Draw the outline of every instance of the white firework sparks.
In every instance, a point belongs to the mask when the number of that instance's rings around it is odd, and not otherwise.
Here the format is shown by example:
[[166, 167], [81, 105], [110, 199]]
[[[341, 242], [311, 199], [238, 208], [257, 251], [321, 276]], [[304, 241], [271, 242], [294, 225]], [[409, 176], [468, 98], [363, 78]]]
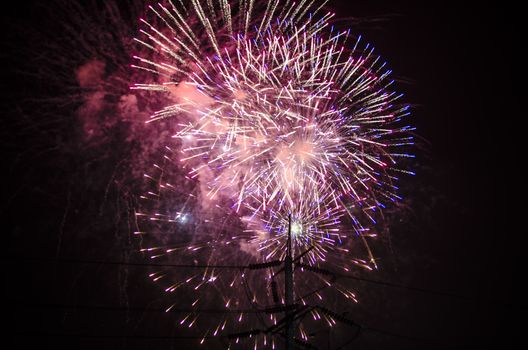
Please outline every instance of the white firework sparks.
[[[353, 38], [349, 31], [335, 31], [329, 23], [334, 14], [321, 14], [324, 2], [302, 1], [298, 3], [274, 1], [257, 3], [251, 0], [242, 0], [235, 5], [225, 0], [216, 2], [192, 0], [191, 7], [170, 1], [151, 6], [152, 21], [141, 20], [145, 26], [138, 41], [143, 48], [134, 67], [153, 73], [153, 82], [134, 84], [133, 89], [164, 92], [173, 102], [154, 114], [150, 122], [168, 118], [177, 128], [168, 160], [177, 162], [188, 171], [187, 178], [198, 180], [202, 187], [202, 199], [241, 219], [245, 228], [240, 234], [216, 235], [215, 239], [174, 249], [152, 249], [156, 256], [180, 252], [184, 249], [198, 250], [205, 246], [212, 248], [229, 245], [235, 250], [248, 245], [252, 258], [264, 262], [284, 258], [288, 214], [293, 218], [292, 234], [296, 254], [311, 249], [300, 261], [311, 266], [321, 266], [330, 263], [348, 272], [350, 264], [375, 269], [375, 259], [367, 245], [367, 237], [377, 235], [372, 229], [386, 204], [399, 200], [394, 183], [399, 173], [413, 173], [399, 168], [398, 159], [412, 156], [404, 150], [414, 143], [407, 127], [399, 121], [408, 114], [408, 106], [399, 102], [401, 95], [391, 90], [391, 72], [369, 44], [362, 44], [361, 37]], [[188, 220], [182, 208], [172, 208], [169, 214], [149, 214], [151, 221], [180, 222]], [[215, 272], [183, 282], [197, 286], [219, 283]], [[351, 247], [356, 240], [365, 244], [368, 259], [352, 257]], [[164, 189], [175, 190], [166, 177], [159, 185]], [[347, 298], [354, 298], [352, 292], [336, 287]], [[231, 284], [247, 277], [233, 278]], [[254, 294], [253, 302], [260, 297]]]

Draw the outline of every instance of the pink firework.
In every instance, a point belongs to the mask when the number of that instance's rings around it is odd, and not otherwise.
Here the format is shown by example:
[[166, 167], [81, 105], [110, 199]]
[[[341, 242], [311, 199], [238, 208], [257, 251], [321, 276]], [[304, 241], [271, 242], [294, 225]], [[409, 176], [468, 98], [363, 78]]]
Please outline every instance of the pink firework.
[[[288, 217], [292, 218], [291, 230], [294, 254], [303, 256], [297, 262], [308, 269], [332, 269], [341, 272], [357, 267], [375, 269], [377, 265], [367, 240], [376, 236], [376, 227], [384, 208], [399, 199], [395, 182], [399, 174], [413, 174], [401, 168], [398, 161], [413, 156], [405, 151], [413, 145], [410, 127], [402, 125], [401, 119], [408, 114], [408, 106], [399, 102], [401, 95], [392, 90], [391, 72], [370, 45], [346, 31], [334, 31], [329, 22], [335, 15], [322, 13], [323, 3], [311, 1], [259, 2], [245, 0], [238, 2], [193, 0], [189, 7], [169, 1], [149, 7], [150, 20], [144, 20], [134, 67], [151, 73], [152, 80], [134, 84], [132, 88], [165, 95], [168, 104], [153, 115], [149, 123], [155, 124], [164, 118], [174, 132], [173, 141], [167, 145], [163, 161], [147, 176], [153, 189], [143, 196], [144, 205], [138, 214], [149, 228], [141, 231], [155, 243], [145, 249], [155, 258], [164, 258], [171, 262], [195, 261], [212, 267], [175, 278], [169, 269], [151, 275], [155, 281], [168, 281], [165, 290], [170, 293], [183, 289], [196, 291], [208, 287], [218, 292], [216, 298], [198, 293], [187, 301], [196, 309], [219, 301], [228, 309], [261, 309], [270, 304], [270, 283], [281, 278], [270, 268], [245, 273], [222, 268], [217, 265], [266, 263], [285, 259]], [[355, 294], [327, 277], [302, 271], [296, 275], [295, 286], [298, 301], [304, 304], [323, 298], [325, 293], [339, 294], [347, 300], [356, 300]], [[227, 328], [233, 329], [243, 318], [243, 312], [233, 320], [224, 316], [205, 333], [215, 335]], [[181, 323], [193, 326], [199, 317], [199, 312], [190, 312]], [[307, 339], [302, 323], [299, 328], [300, 338]], [[314, 319], [322, 319], [316, 310], [311, 311]], [[270, 344], [265, 336], [254, 341]], [[266, 322], [277, 322], [272, 314]], [[252, 322], [264, 322], [254, 315]]]

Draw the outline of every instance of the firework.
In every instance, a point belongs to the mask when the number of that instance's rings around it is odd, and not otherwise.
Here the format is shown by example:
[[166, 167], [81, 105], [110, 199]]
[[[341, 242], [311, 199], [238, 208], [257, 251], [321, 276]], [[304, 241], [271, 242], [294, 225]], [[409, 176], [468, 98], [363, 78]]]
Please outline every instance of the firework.
[[[289, 214], [292, 218], [292, 232], [295, 255], [309, 250], [301, 259], [302, 264], [317, 267], [329, 265], [347, 272], [352, 264], [373, 270], [377, 265], [367, 242], [368, 237], [376, 236], [376, 226], [384, 207], [399, 199], [395, 182], [399, 174], [412, 172], [400, 168], [399, 159], [413, 156], [405, 151], [413, 144], [409, 126], [404, 126], [400, 120], [408, 114], [408, 106], [400, 102], [401, 95], [392, 90], [391, 72], [370, 45], [346, 31], [334, 30], [330, 23], [334, 15], [322, 12], [325, 2], [303, 1], [298, 2], [208, 1], [193, 0], [189, 6], [169, 1], [149, 6], [150, 20], [140, 19], [144, 27], [136, 40], [140, 47], [134, 67], [152, 73], [152, 81], [133, 84], [133, 89], [164, 94], [169, 102], [150, 118], [151, 124], [165, 119], [175, 127], [174, 142], [166, 146], [165, 165], [157, 165], [157, 175], [147, 175], [156, 188], [143, 199], [158, 202], [156, 210], [138, 214], [158, 224], [156, 229], [174, 231], [176, 226], [192, 220], [194, 227], [178, 230], [188, 232], [188, 237], [167, 248], [168, 239], [156, 247], [147, 248], [154, 257], [167, 256], [190, 257], [187, 252], [207, 251], [207, 262], [246, 261], [268, 262], [284, 258]], [[272, 271], [256, 276], [235, 274], [227, 279], [220, 275], [225, 273], [212, 270], [168, 286], [170, 293], [184, 283], [197, 289], [210, 283], [220, 290], [239, 284], [254, 287], [271, 280]], [[269, 298], [269, 292], [259, 292], [251, 288], [251, 305], [264, 305]], [[166, 169], [170, 166], [184, 171], [184, 175], [172, 177]], [[298, 296], [312, 283], [308, 281], [296, 283]], [[355, 299], [354, 294], [336, 285], [336, 289], [348, 299]], [[237, 297], [222, 293], [227, 308]], [[196, 218], [190, 219], [189, 208], [201, 207]], [[167, 275], [161, 272], [152, 276], [158, 280]], [[200, 303], [199, 298], [192, 301], [193, 307]], [[357, 248], [356, 242], [362, 242], [363, 249]], [[197, 320], [191, 315], [184, 322]], [[356, 257], [363, 251], [367, 258]], [[226, 321], [220, 322], [219, 327], [224, 328]]]

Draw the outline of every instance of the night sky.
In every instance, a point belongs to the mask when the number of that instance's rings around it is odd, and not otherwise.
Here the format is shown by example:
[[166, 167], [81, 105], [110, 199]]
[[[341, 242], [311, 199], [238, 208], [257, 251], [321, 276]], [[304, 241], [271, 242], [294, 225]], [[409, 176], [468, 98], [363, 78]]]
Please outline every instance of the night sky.
[[[514, 67], [513, 57], [519, 55], [512, 22], [514, 10], [503, 1], [492, 6], [482, 3], [399, 1], [330, 1], [329, 6], [343, 20], [335, 25], [350, 26], [374, 45], [396, 74], [399, 89], [413, 106], [411, 120], [421, 139], [414, 168], [418, 175], [402, 179], [401, 188], [406, 209], [392, 225], [389, 238], [384, 239], [378, 254], [380, 270], [359, 276], [372, 281], [351, 281], [361, 302], [348, 308], [348, 317], [364, 328], [356, 339], [347, 344], [352, 332], [343, 325], [338, 331], [314, 330], [314, 342], [322, 349], [452, 349], [488, 345], [507, 349], [527, 326], [523, 263], [525, 230], [518, 228], [525, 218], [517, 214], [524, 180], [516, 180], [525, 156], [513, 135], [522, 120], [512, 82], [522, 67]], [[125, 177], [131, 162], [142, 168], [130, 155], [145, 149], [130, 137], [130, 130], [138, 130], [130, 120], [109, 120], [86, 121], [78, 112], [83, 100], [74, 75], [80, 65], [94, 54], [80, 46], [78, 55], [63, 37], [68, 35], [59, 20], [75, 24], [75, 19], [62, 17], [57, 5], [30, 0], [19, 1], [2, 10], [0, 89], [2, 173], [1, 191], [3, 291], [5, 332], [2, 341], [13, 342], [12, 349], [26, 349], [47, 345], [60, 349], [197, 349], [201, 333], [176, 326], [180, 315], [163, 313], [167, 303], [160, 289], [146, 277], [153, 271], [137, 251], [139, 247], [130, 218], [136, 204], [135, 179]], [[118, 52], [120, 58], [106, 66], [107, 71], [128, 63], [126, 53]], [[203, 348], [226, 349], [221, 340], [213, 340]], [[101, 1], [83, 2], [96, 13]], [[122, 33], [136, 33], [132, 18]], [[136, 12], [121, 6], [125, 20]], [[138, 265], [111, 264], [107, 262], [130, 262]], [[94, 121], [101, 129], [89, 129]], [[90, 41], [88, 34], [79, 39]]]

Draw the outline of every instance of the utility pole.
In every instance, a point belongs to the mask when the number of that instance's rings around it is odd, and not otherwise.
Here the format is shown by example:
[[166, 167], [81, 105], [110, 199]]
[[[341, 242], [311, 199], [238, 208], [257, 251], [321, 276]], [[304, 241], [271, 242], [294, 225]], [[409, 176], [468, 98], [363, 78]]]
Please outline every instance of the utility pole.
[[[306, 250], [296, 257], [293, 256], [292, 239], [292, 224], [291, 213], [288, 216], [288, 226], [285, 259], [270, 261], [262, 263], [251, 264], [247, 265], [250, 270], [269, 269], [276, 267], [283, 266], [279, 270], [273, 273], [271, 285], [274, 305], [261, 311], [269, 314], [284, 313], [285, 317], [266, 329], [254, 329], [237, 333], [228, 334], [228, 339], [236, 339], [252, 337], [262, 333], [275, 335], [279, 334], [285, 338], [286, 350], [305, 349], [318, 349], [301, 339], [295, 339], [296, 320], [301, 319], [314, 309], [335, 320], [356, 328], [356, 333], [354, 337], [358, 337], [361, 327], [353, 321], [348, 319], [341, 313], [330, 310], [322, 306], [316, 305], [312, 306], [306, 305], [299, 307], [294, 303], [294, 262], [297, 267], [319, 274], [327, 276], [331, 276], [331, 282], [335, 282], [336, 276], [333, 272], [317, 266], [302, 263], [301, 259], [315, 247], [311, 246]], [[277, 285], [273, 279], [280, 273], [284, 273], [284, 303], [280, 303], [277, 291]], [[330, 333], [329, 331], [328, 344], [328, 348], [330, 348]], [[295, 229], [295, 234], [299, 234], [298, 225]]]
[[[272, 278], [271, 287], [273, 296], [274, 306], [261, 311], [268, 313], [284, 313], [285, 317], [278, 322], [264, 330], [260, 329], [254, 329], [242, 332], [229, 334], [229, 339], [237, 339], [251, 337], [262, 333], [269, 334], [281, 334], [285, 339], [286, 350], [295, 350], [295, 348], [312, 349], [316, 349], [315, 347], [299, 339], [295, 339], [296, 319], [302, 319], [302, 317], [312, 310], [317, 309], [336, 320], [356, 326], [356, 324], [337, 313], [320, 306], [309, 306], [305, 305], [299, 308], [294, 302], [294, 264], [307, 270], [316, 273], [333, 276], [332, 282], [336, 276], [330, 271], [315, 266], [303, 264], [299, 261], [315, 247], [311, 246], [297, 257], [293, 257], [292, 238], [292, 222], [291, 213], [288, 216], [288, 226], [286, 248], [286, 255], [284, 259], [265, 262], [263, 263], [249, 264], [248, 268], [252, 270], [267, 269], [282, 266], [279, 270], [273, 273]], [[284, 303], [280, 303], [277, 291], [277, 286], [273, 278], [281, 273], [284, 273]], [[297, 234], [298, 229], [295, 229]]]
[[292, 225], [291, 220], [291, 214], [289, 214], [288, 221], [288, 229], [287, 248], [286, 257], [284, 262], [285, 282], [285, 303], [286, 309], [285, 313], [286, 319], [286, 350], [294, 350], [294, 331], [293, 318], [294, 314], [292, 309], [293, 307], [293, 264], [292, 251], [291, 228]]

